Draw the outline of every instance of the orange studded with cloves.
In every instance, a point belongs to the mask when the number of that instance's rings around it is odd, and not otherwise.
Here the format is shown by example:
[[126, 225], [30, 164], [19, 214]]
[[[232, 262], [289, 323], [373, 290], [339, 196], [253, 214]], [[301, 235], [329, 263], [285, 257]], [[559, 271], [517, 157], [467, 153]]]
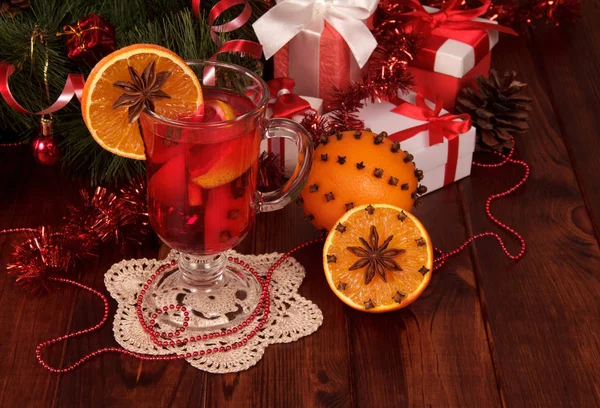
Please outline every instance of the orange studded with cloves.
[[385, 132], [377, 134], [367, 130], [338, 133], [329, 137], [321, 137], [321, 142], [315, 150], [311, 172], [299, 200], [307, 217], [317, 228], [329, 230], [335, 226], [336, 220], [353, 207], [371, 203], [385, 203], [411, 211], [417, 198], [426, 192], [425, 186], [419, 185], [424, 173], [416, 168], [411, 154], [401, 149], [400, 143], [390, 141]]

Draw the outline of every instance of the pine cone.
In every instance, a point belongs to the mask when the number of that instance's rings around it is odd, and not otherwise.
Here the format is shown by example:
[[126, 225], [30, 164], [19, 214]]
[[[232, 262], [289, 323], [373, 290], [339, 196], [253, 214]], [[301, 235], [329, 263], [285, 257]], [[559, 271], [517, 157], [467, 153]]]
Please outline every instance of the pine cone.
[[11, 18], [21, 13], [25, 9], [29, 8], [31, 4], [29, 0], [11, 0], [7, 1], [0, 1], [0, 14], [5, 16]]
[[509, 149], [514, 146], [514, 136], [529, 130], [527, 121], [531, 107], [532, 99], [519, 94], [527, 85], [516, 80], [516, 72], [505, 73], [503, 79], [499, 78], [497, 72], [492, 69], [489, 73], [489, 78], [477, 77], [477, 82], [479, 86], [479, 94], [471, 88], [464, 88], [456, 99], [456, 110], [460, 113], [466, 113], [471, 116], [473, 124], [478, 130], [478, 142], [481, 147], [498, 150]]

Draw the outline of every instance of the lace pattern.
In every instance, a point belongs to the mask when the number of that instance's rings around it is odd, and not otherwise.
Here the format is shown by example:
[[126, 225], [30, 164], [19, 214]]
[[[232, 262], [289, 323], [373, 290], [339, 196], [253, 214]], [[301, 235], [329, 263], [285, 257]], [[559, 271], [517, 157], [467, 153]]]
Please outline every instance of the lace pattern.
[[[290, 257], [273, 273], [270, 290], [271, 303], [269, 320], [259, 333], [244, 346], [227, 352], [213, 354], [186, 359], [193, 367], [212, 373], [226, 373], [242, 371], [252, 367], [261, 359], [266, 347], [271, 344], [293, 342], [316, 331], [323, 321], [323, 314], [316, 305], [298, 294], [298, 289], [305, 276], [305, 270], [295, 259]], [[227, 346], [242, 339], [252, 327], [232, 335], [212, 340], [192, 342], [179, 346], [167, 347], [157, 346], [139, 323], [136, 313], [135, 305], [139, 291], [150, 275], [165, 263], [178, 258], [179, 252], [171, 251], [165, 260], [145, 259], [124, 260], [112, 266], [105, 275], [105, 284], [112, 297], [117, 301], [118, 306], [113, 325], [114, 338], [121, 346], [130, 351], [152, 355], [161, 355], [178, 354], [203, 350], [213, 347]], [[278, 253], [259, 255], [242, 255], [232, 250], [225, 254], [242, 260], [253, 266], [260, 276], [265, 277], [269, 267], [282, 256]]]

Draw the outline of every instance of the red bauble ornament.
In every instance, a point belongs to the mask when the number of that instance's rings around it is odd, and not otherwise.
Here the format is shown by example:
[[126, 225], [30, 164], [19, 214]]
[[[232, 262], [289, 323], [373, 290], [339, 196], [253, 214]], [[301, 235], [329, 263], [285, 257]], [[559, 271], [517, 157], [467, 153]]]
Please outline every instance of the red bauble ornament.
[[33, 139], [31, 144], [35, 160], [40, 164], [50, 166], [59, 162], [61, 158], [62, 153], [55, 135], [53, 131], [53, 119], [41, 118], [40, 126], [40, 130], [37, 136]]
[[95, 14], [92, 14], [80, 19], [75, 23], [64, 26], [62, 35], [66, 36], [67, 57], [76, 61], [84, 61], [93, 66], [103, 57], [114, 51], [116, 47], [115, 31], [113, 26], [105, 20]]

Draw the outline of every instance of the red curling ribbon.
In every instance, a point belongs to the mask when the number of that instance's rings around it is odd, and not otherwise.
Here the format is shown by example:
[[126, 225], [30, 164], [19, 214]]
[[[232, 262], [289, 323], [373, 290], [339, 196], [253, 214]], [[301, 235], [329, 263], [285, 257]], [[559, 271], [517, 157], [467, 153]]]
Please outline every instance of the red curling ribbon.
[[[211, 38], [217, 45], [221, 41], [217, 34], [218, 33], [224, 33], [233, 31], [243, 26], [250, 18], [252, 14], [252, 10], [250, 5], [247, 0], [222, 0], [213, 7], [209, 13], [208, 17], [211, 28]], [[228, 22], [221, 25], [212, 25], [222, 13], [235, 6], [243, 4], [244, 8], [240, 15]]]
[[433, 13], [429, 13], [418, 0], [403, 0], [399, 4], [412, 7], [415, 11], [402, 14], [402, 18], [406, 19], [411, 24], [413, 29], [417, 29], [424, 35], [430, 35], [435, 29], [442, 28], [453, 30], [493, 30], [513, 35], [518, 35], [513, 29], [493, 23], [473, 21], [472, 20], [483, 15], [487, 11], [491, 4], [491, 0], [485, 0], [481, 6], [476, 8], [463, 10], [460, 9], [463, 0], [449, 0], [442, 4], [441, 9], [437, 12]]
[[[209, 13], [209, 23], [211, 26], [211, 37], [214, 43], [220, 46], [217, 52], [208, 60], [216, 61], [219, 54], [226, 53], [239, 53], [248, 55], [256, 59], [260, 59], [262, 55], [262, 44], [253, 41], [237, 39], [229, 41], [221, 45], [217, 33], [230, 32], [235, 30], [243, 26], [250, 19], [252, 12], [251, 8], [247, 0], [222, 0], [213, 6]], [[239, 16], [228, 22], [220, 25], [213, 25], [222, 13], [239, 4], [244, 4], [244, 9]], [[205, 85], [214, 84], [215, 75], [213, 67], [205, 67], [203, 82]], [[200, 6], [201, 0], [192, 0], [192, 9], [196, 18], [200, 19]]]
[[287, 77], [280, 77], [266, 82], [270, 91], [270, 95], [273, 100], [272, 106], [273, 118], [291, 118], [295, 115], [301, 114], [307, 110], [311, 109], [310, 103], [301, 97], [293, 93], [293, 89], [295, 85], [295, 80]]
[[[209, 60], [216, 61], [219, 54], [224, 53], [240, 53], [249, 55], [256, 59], [260, 58], [262, 54], [262, 45], [253, 41], [237, 39], [239, 40], [231, 40], [222, 45]], [[204, 68], [203, 85], [213, 85], [215, 81], [215, 71], [213, 66], [208, 66]]]
[[[210, 26], [210, 35], [214, 43], [221, 47], [208, 59], [211, 61], [216, 61], [219, 54], [228, 53], [237, 53], [249, 55], [255, 59], [259, 59], [262, 55], [262, 45], [254, 41], [246, 40], [231, 40], [222, 45], [219, 37], [216, 33], [227, 33], [236, 30], [248, 22], [252, 13], [252, 9], [247, 0], [222, 0], [214, 5], [208, 14], [208, 19]], [[240, 4], [244, 4], [244, 9], [240, 15], [225, 24], [217, 25], [213, 25], [220, 15], [234, 6]], [[204, 69], [203, 85], [211, 85], [215, 83], [215, 71], [214, 67], [208, 66]], [[200, 2], [203, 0], [192, 0], [192, 10], [197, 19], [200, 19]]]
[[192, 0], [192, 10], [194, 14], [197, 19], [200, 19], [200, 6], [201, 0]]
[[[471, 117], [467, 114], [462, 114], [458, 115], [447, 113], [443, 115], [439, 116], [443, 105], [443, 100], [428, 89], [421, 89], [417, 94], [415, 106], [400, 100], [397, 100], [392, 103], [402, 102], [392, 110], [392, 112], [418, 120], [426, 122], [422, 124], [395, 133], [389, 136], [391, 140], [402, 142], [412, 137], [422, 131], [429, 131], [429, 147], [443, 142], [446, 138], [448, 141], [448, 155], [445, 168], [444, 185], [450, 184], [455, 181], [456, 170], [458, 161], [459, 140], [458, 135], [468, 131], [471, 127]], [[435, 100], [435, 107], [432, 109], [426, 104], [426, 99]]]
[[71, 101], [74, 95], [80, 100], [85, 82], [83, 75], [69, 73], [63, 90], [56, 101], [50, 107], [38, 112], [31, 112], [22, 107], [14, 98], [9, 87], [9, 79], [16, 69], [13, 65], [6, 62], [0, 62], [0, 93], [8, 105], [19, 113], [34, 115], [46, 115], [57, 111], [63, 108]]
[[222, 45], [219, 49], [209, 60], [216, 60], [217, 55], [223, 53], [241, 53], [249, 55], [255, 59], [259, 59], [262, 54], [262, 45], [253, 41], [237, 39], [238, 40], [231, 40]]

